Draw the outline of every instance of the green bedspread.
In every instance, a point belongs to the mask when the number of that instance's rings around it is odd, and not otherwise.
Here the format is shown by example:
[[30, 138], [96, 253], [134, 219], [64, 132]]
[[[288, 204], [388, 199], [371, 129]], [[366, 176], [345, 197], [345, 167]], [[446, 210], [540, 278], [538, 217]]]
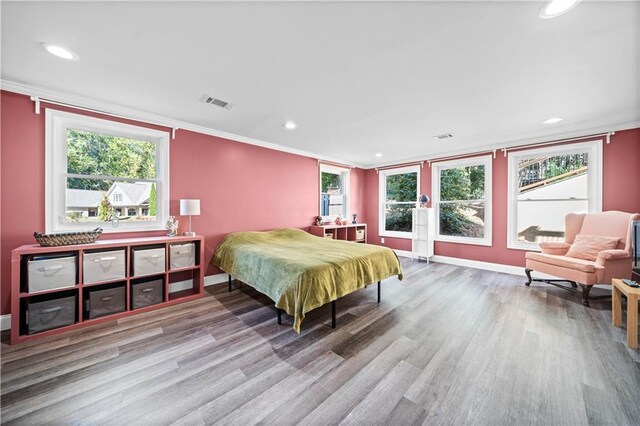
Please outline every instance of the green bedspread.
[[285, 310], [288, 314], [294, 317], [293, 329], [299, 333], [301, 323], [307, 312], [370, 284], [394, 275], [402, 279], [402, 269], [395, 252], [386, 247], [327, 239], [311, 235], [299, 229], [279, 229], [265, 232], [238, 232], [227, 235], [217, 249], [212, 259], [211, 263], [237, 279], [249, 285], [274, 300], [277, 308]]

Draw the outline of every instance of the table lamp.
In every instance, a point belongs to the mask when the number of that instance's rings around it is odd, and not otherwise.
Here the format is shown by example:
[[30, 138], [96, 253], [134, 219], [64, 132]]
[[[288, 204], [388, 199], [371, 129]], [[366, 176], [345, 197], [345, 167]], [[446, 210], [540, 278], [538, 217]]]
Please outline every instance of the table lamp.
[[196, 236], [196, 232], [192, 232], [191, 223], [191, 218], [193, 215], [200, 216], [200, 199], [180, 199], [180, 215], [184, 216], [189, 215], [189, 232], [184, 232], [183, 236]]

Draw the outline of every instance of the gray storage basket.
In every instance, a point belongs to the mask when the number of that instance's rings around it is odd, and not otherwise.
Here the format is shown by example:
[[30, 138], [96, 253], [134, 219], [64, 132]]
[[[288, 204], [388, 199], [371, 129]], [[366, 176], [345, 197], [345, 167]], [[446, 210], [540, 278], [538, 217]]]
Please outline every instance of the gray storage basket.
[[135, 309], [160, 303], [162, 303], [164, 298], [163, 281], [161, 278], [156, 280], [146, 281], [131, 284], [131, 297], [132, 309]]
[[29, 335], [44, 331], [74, 324], [76, 321], [76, 311], [77, 307], [76, 296], [67, 296], [69, 297], [56, 298], [35, 302], [27, 302], [27, 331]]
[[124, 312], [126, 309], [126, 290], [124, 285], [118, 285], [120, 286], [103, 289], [93, 289], [89, 291], [89, 297], [86, 301], [85, 311], [88, 311], [90, 319], [96, 318], [117, 313]]

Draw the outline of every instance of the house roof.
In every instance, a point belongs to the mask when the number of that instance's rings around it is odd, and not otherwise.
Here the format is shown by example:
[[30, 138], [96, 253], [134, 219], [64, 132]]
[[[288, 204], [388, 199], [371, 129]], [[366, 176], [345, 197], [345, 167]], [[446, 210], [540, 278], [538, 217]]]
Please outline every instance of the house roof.
[[[128, 206], [145, 204], [149, 202], [152, 183], [146, 182], [126, 183], [128, 182], [115, 182], [108, 191], [108, 195], [111, 203], [114, 206]], [[117, 188], [123, 195], [122, 201], [114, 202], [112, 195]]]
[[103, 191], [93, 190], [71, 189], [66, 189], [66, 202], [68, 207], [98, 207], [98, 205], [104, 192]]

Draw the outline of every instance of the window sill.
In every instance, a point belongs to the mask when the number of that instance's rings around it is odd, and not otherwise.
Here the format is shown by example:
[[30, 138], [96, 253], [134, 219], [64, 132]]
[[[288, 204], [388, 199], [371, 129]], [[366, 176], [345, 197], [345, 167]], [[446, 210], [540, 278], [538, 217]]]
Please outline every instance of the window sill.
[[440, 242], [451, 243], [481, 246], [492, 247], [492, 243], [491, 240], [479, 240], [475, 239], [459, 238], [447, 237], [437, 236], [433, 241]]
[[379, 237], [388, 238], [408, 239], [412, 239], [412, 235], [409, 231], [409, 233], [403, 233], [397, 232], [399, 233], [391, 232], [381, 232], [383, 233], [379, 233]]
[[105, 234], [130, 233], [151, 232], [166, 231], [165, 227], [160, 225], [145, 227], [131, 227], [121, 226], [115, 227], [105, 224], [97, 224], [87, 227], [75, 227], [71, 226], [58, 228], [51, 230], [47, 230], [47, 233], [55, 233], [78, 232], [87, 232], [92, 231], [97, 228], [102, 228], [102, 233]]
[[522, 245], [511, 244], [507, 244], [507, 248], [513, 250], [530, 251], [541, 252], [539, 245], [537, 245], [529, 247]]

